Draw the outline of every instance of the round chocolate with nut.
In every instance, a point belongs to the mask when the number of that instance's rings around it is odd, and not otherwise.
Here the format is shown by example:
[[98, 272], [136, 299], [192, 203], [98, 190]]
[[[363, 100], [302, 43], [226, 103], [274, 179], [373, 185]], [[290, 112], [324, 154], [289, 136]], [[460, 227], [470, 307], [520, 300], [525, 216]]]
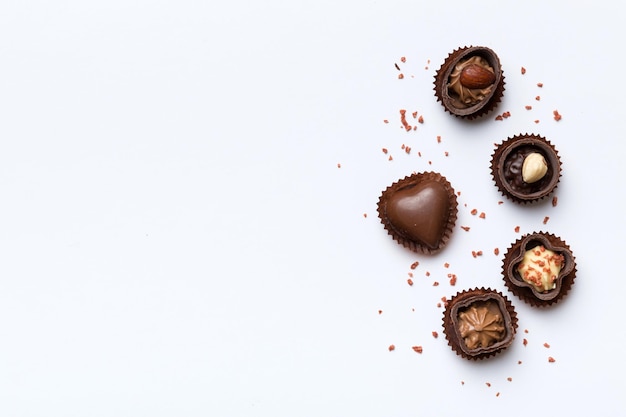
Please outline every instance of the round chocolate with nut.
[[491, 169], [493, 180], [502, 194], [514, 202], [525, 204], [535, 202], [543, 199], [552, 193], [556, 188], [560, 180], [561, 172], [561, 162], [558, 153], [553, 145], [542, 136], [526, 133], [509, 138], [496, 147], [491, 160]]
[[456, 116], [464, 118], [471, 119], [484, 115], [494, 108], [501, 99], [504, 89], [504, 78], [499, 59], [495, 52], [488, 47], [472, 46], [458, 49], [450, 53], [435, 76], [435, 95], [447, 111]]

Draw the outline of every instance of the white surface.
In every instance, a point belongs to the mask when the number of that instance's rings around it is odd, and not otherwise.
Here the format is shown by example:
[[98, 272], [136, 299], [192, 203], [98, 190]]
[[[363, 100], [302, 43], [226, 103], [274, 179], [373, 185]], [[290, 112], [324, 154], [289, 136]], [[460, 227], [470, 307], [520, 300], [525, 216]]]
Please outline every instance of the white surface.
[[[620, 307], [626, 289], [619, 265], [623, 233], [621, 183], [625, 175], [622, 157], [624, 93], [619, 56], [624, 33], [616, 2], [601, 1], [576, 9], [567, 3], [437, 2], [226, 2], [119, 0], [91, 1], [2, 1], [0, 10], [0, 416], [299, 416], [532, 415], [535, 411], [615, 415], [626, 409], [621, 370], [626, 337]], [[577, 256], [578, 277], [570, 295], [554, 309], [538, 311], [510, 296], [518, 312], [520, 331], [512, 348], [492, 360], [474, 363], [456, 357], [443, 338], [439, 300], [465, 288], [488, 286], [505, 292], [495, 247], [502, 253], [518, 236], [516, 225], [523, 231], [547, 230], [564, 238]], [[386, 186], [411, 172], [432, 169], [446, 175], [460, 194], [459, 222], [449, 246], [437, 257], [415, 256], [389, 239], [376, 217], [376, 200]], [[510, 119], [467, 124], [445, 113], [432, 94], [432, 76], [449, 52], [463, 45], [486, 45], [498, 52], [506, 77], [506, 93], [498, 112], [511, 111]], [[520, 207], [502, 200], [490, 178], [489, 161], [494, 143], [523, 131], [542, 134], [555, 144], [564, 161], [557, 206]], [[426, 122], [411, 133], [399, 128], [399, 110], [423, 113]], [[411, 262], [419, 260], [412, 288], [406, 284]], [[447, 285], [447, 272], [458, 274], [457, 286]], [[484, 220], [470, 214], [472, 208], [487, 213]], [[558, 124], [551, 117], [555, 108], [564, 116]], [[380, 148], [387, 147], [394, 158], [390, 163]], [[401, 151], [402, 143], [412, 147], [410, 156]], [[406, 77], [398, 81], [394, 62]], [[421, 356], [410, 347], [423, 345]], [[485, 251], [474, 260], [471, 250]]]

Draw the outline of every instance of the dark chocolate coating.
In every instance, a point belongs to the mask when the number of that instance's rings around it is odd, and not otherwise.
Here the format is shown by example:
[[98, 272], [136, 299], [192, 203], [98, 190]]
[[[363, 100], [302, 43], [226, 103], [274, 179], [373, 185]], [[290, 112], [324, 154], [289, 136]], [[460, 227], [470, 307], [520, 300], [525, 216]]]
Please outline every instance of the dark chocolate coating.
[[[527, 133], [514, 136], [507, 139], [496, 148], [492, 156], [491, 165], [492, 176], [496, 185], [503, 195], [515, 202], [523, 204], [536, 202], [543, 199], [555, 190], [560, 180], [561, 172], [561, 164], [559, 155], [553, 145], [542, 136]], [[522, 168], [525, 157], [532, 153], [540, 153], [544, 158], [548, 168], [546, 174], [540, 179], [532, 184], [524, 182], [522, 176]]]

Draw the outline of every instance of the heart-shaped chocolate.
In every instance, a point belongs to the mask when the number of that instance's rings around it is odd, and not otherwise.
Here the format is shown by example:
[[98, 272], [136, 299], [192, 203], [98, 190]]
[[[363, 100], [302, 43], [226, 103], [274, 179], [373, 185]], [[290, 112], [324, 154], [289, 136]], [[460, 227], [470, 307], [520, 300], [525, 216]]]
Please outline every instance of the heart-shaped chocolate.
[[432, 172], [411, 175], [393, 184], [384, 191], [379, 199], [378, 210], [380, 219], [390, 235], [399, 243], [415, 252], [424, 253], [434, 253], [441, 249], [449, 238], [457, 218], [457, 205], [456, 196], [449, 182], [440, 174]]

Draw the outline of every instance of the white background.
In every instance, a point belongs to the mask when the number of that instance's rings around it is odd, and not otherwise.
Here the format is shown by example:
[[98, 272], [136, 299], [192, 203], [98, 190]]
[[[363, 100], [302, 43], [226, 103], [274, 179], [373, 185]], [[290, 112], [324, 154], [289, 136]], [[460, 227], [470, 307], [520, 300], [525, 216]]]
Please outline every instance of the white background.
[[[34, 1], [1, 0], [0, 11], [0, 416], [307, 416], [532, 415], [537, 413], [618, 415], [626, 410], [622, 369], [626, 339], [621, 308], [625, 287], [621, 265], [624, 229], [622, 212], [624, 87], [620, 53], [625, 36], [617, 2], [548, 2], [254, 1], [213, 2], [184, 0]], [[458, 222], [449, 245], [438, 256], [417, 256], [393, 242], [375, 216], [377, 199], [384, 187], [414, 171], [440, 171], [460, 193]], [[482, 363], [462, 360], [449, 348], [441, 330], [440, 299], [480, 285], [506, 292], [518, 311], [520, 330], [511, 349]], [[563, 237], [577, 257], [578, 275], [571, 293], [554, 308], [538, 311], [507, 292], [500, 275], [501, 256], [515, 239], [533, 230], [545, 230]], [[500, 56], [507, 83], [503, 101], [494, 113], [474, 124], [447, 115], [433, 96], [432, 77], [449, 52], [464, 45], [488, 45]], [[544, 135], [558, 148], [564, 166], [556, 205], [517, 206], [498, 194], [488, 169], [493, 144], [525, 131]], [[409, 133], [400, 128], [399, 109], [424, 115], [424, 123]], [[510, 110], [511, 118], [495, 122], [495, 114]], [[456, 287], [449, 286], [447, 273], [458, 275]], [[556, 108], [564, 117], [557, 123], [551, 116]], [[414, 286], [407, 285], [408, 272], [414, 273]], [[486, 219], [470, 214], [475, 207]]]

